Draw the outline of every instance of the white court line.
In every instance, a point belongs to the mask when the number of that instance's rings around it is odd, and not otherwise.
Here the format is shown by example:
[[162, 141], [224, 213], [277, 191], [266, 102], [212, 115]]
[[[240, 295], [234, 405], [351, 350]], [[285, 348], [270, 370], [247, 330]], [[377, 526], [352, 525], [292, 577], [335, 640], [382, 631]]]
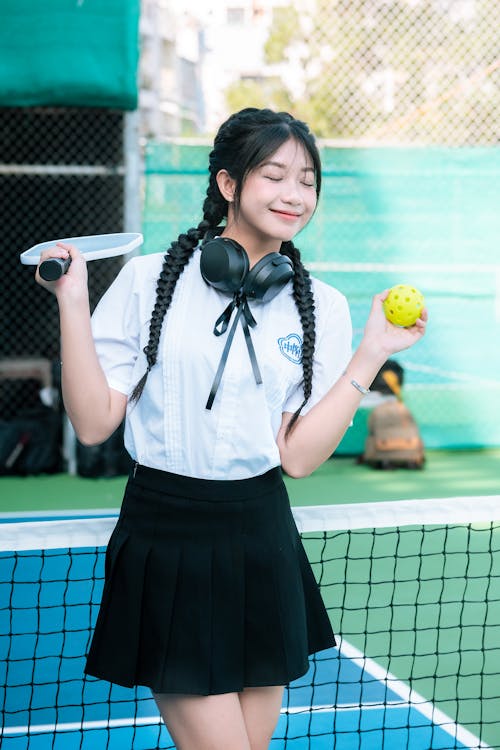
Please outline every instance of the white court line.
[[[157, 726], [162, 723], [159, 716], [152, 716], [103, 720], [72, 722], [63, 722], [48, 724], [40, 724], [22, 725], [0, 728], [0, 735], [21, 735], [47, 733], [129, 727], [138, 726]], [[317, 705], [313, 706], [314, 713], [330, 713], [334, 711], [360, 711], [360, 704], [340, 704], [336, 706], [330, 705]], [[400, 708], [407, 705], [404, 701], [390, 701], [385, 704], [377, 703], [367, 703], [362, 705], [362, 710], [379, 710], [387, 708]], [[311, 712], [311, 705], [283, 707], [280, 713], [284, 715], [303, 714]]]
[[162, 724], [159, 714], [158, 716], [138, 717], [90, 721], [70, 722], [61, 722], [49, 724], [34, 724], [23, 726], [18, 726], [3, 728], [0, 732], [0, 736], [5, 735], [20, 735], [64, 732], [114, 728], [119, 728], [150, 725], [155, 726]]
[[[426, 718], [430, 724], [438, 727], [467, 748], [476, 748], [480, 750], [493, 750], [489, 745], [481, 741], [467, 729], [458, 724], [454, 720], [417, 692], [413, 690], [373, 660], [367, 657], [354, 646], [343, 639], [339, 649], [342, 656], [357, 664], [362, 671], [370, 675], [392, 692], [400, 697], [402, 701], [389, 701], [385, 703], [349, 704], [288, 707], [281, 710], [281, 714], [292, 715], [302, 713], [326, 713], [354, 711], [399, 709], [408, 707], [412, 708]], [[20, 735], [89, 730], [161, 725], [160, 716], [149, 716], [92, 721], [71, 722], [9, 727], [2, 729], [0, 735]]]
[[[142, 717], [125, 717], [118, 719], [72, 722], [62, 722], [50, 724], [37, 724], [13, 726], [0, 729], [0, 736], [14, 735], [23, 736], [34, 734], [105, 729], [147, 726], [159, 726], [162, 722], [158, 715]], [[318, 705], [312, 706], [308, 705], [282, 708], [280, 713], [284, 715], [331, 713], [335, 712], [364, 711], [395, 709], [401, 709], [409, 706], [405, 700], [383, 703], [365, 703], [360, 708], [360, 704]], [[481, 748], [487, 748], [487, 745], [480, 745]]]
[[[361, 710], [396, 708], [409, 705], [467, 747], [474, 747], [483, 750], [491, 750], [490, 746], [481, 741], [465, 728], [457, 724], [447, 715], [422, 696], [410, 688], [346, 641], [342, 641], [340, 650], [343, 655], [359, 665], [363, 670], [384, 684], [394, 693], [400, 696], [403, 702], [390, 702], [386, 704], [370, 704], [361, 706]], [[0, 736], [73, 731], [133, 726], [160, 725], [159, 716], [94, 721], [71, 722], [0, 728]], [[76, 525], [88, 530], [88, 542], [89, 546], [105, 544], [117, 517], [100, 519], [100, 528], [98, 534], [89, 519], [53, 522], [65, 535], [65, 544], [69, 544]], [[477, 501], [489, 501], [488, 519], [495, 517], [491, 513], [492, 507], [498, 508], [499, 495], [479, 498], [464, 497], [447, 499], [452, 502], [456, 521], [457, 505], [462, 505], [466, 521], [482, 520], [482, 514], [476, 515]], [[325, 510], [324, 505], [310, 508], [293, 509], [299, 528], [314, 520], [314, 530], [318, 530], [317, 518], [311, 519], [310, 515], [323, 514]], [[423, 512], [426, 506], [420, 501], [407, 501], [402, 503], [408, 512], [398, 519], [400, 523], [416, 523], [412, 512], [418, 504], [419, 523], [425, 523]], [[28, 526], [32, 531], [36, 549], [40, 549], [40, 542], [45, 535], [43, 522], [35, 524], [18, 524], [24, 532]], [[376, 503], [363, 505], [363, 528], [367, 525], [367, 506], [374, 505], [379, 509], [385, 505], [391, 517], [389, 526], [394, 524], [393, 503]], [[360, 710], [360, 706], [346, 704], [338, 706], [313, 706], [315, 712]], [[17, 524], [6, 524], [2, 530], [5, 536], [3, 549], [17, 549], [8, 545]], [[310, 706], [283, 709], [283, 713], [303, 713], [310, 710]], [[345, 505], [334, 508], [345, 518], [353, 506]], [[352, 528], [352, 520], [346, 528]], [[437, 522], [434, 517], [428, 521]], [[59, 533], [59, 546], [61, 537]]]
[[401, 697], [405, 703], [427, 718], [431, 724], [438, 726], [453, 738], [458, 740], [467, 748], [477, 748], [483, 750], [492, 750], [489, 745], [481, 741], [467, 729], [458, 724], [454, 720], [417, 692], [410, 688], [395, 676], [373, 660], [367, 657], [352, 644], [342, 640], [339, 650], [343, 655], [358, 665], [363, 670], [385, 685], [387, 689]]

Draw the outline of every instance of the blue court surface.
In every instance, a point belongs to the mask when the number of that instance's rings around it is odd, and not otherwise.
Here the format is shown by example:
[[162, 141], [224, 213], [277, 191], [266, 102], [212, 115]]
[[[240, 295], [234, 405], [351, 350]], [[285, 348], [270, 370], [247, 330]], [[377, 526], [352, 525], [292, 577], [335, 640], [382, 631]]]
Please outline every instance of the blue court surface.
[[[3, 714], [2, 750], [97, 750], [101, 748], [143, 750], [173, 747], [147, 689], [129, 690], [96, 680], [83, 678], [84, 655], [87, 649], [101, 594], [103, 569], [103, 549], [79, 548], [69, 554], [67, 549], [0, 553], [0, 703]], [[285, 694], [284, 707], [270, 750], [379, 750], [429, 750], [451, 748], [487, 748], [479, 740], [397, 679], [348, 643], [342, 641], [340, 648], [319, 654], [312, 662], [308, 674], [290, 685]]]

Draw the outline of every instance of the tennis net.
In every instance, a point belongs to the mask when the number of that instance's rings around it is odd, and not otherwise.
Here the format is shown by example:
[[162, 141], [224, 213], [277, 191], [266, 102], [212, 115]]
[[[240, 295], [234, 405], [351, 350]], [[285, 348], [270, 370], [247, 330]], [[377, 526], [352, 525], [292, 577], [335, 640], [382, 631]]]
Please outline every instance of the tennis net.
[[[308, 674], [287, 688], [280, 720], [270, 750], [300, 750], [412, 750], [500, 748], [500, 521], [500, 496], [486, 496], [294, 508], [294, 514], [339, 640], [339, 647], [314, 656]], [[49, 520], [5, 520], [0, 526], [0, 703], [2, 710], [1, 742], [4, 750], [93, 750], [97, 748], [149, 750], [175, 747], [159, 719], [154, 702], [146, 689], [130, 690], [83, 676], [83, 666], [98, 608], [103, 583], [104, 547], [117, 518], [112, 513], [97, 517], [61, 517]]]

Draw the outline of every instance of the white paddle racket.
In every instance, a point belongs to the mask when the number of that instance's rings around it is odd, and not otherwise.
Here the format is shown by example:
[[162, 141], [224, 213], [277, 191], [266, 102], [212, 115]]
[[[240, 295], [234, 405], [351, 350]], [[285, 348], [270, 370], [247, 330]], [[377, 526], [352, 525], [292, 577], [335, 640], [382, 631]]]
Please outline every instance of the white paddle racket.
[[[75, 245], [85, 257], [87, 261], [114, 257], [127, 254], [143, 243], [143, 235], [139, 233], [112, 233], [51, 240], [39, 243], [21, 253], [20, 258], [22, 265], [38, 265], [43, 251], [59, 243], [65, 243]], [[41, 263], [39, 271], [41, 277], [48, 281], [54, 281], [61, 277], [68, 269], [71, 259], [51, 258]]]

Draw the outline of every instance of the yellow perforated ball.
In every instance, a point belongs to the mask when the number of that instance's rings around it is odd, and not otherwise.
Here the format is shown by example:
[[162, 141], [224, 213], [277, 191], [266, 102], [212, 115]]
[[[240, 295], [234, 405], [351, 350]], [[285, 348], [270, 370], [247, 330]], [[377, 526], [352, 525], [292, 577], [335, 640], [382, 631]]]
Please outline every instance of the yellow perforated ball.
[[399, 284], [392, 288], [383, 304], [385, 316], [392, 323], [401, 327], [409, 327], [413, 325], [420, 316], [424, 305], [424, 297], [420, 291], [411, 285]]

